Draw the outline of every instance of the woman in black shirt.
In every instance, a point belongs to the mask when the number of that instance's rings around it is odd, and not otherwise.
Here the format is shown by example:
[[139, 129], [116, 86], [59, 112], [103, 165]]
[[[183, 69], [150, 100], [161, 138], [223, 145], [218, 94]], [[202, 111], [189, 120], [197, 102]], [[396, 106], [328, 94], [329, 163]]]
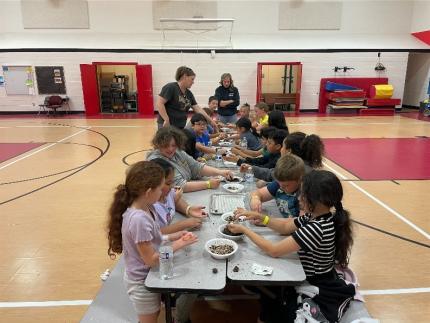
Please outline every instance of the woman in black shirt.
[[157, 122], [159, 128], [171, 125], [181, 129], [185, 127], [187, 118], [187, 114], [190, 108], [199, 113], [203, 114], [208, 121], [208, 123], [212, 125], [216, 128], [216, 124], [197, 103], [192, 92], [189, 90], [194, 82], [195, 74], [191, 68], [184, 66], [182, 66], [177, 69], [175, 78], [177, 82], [172, 82], [164, 85], [158, 97], [156, 104], [159, 114]]
[[240, 103], [240, 98], [238, 88], [234, 87], [232, 78], [230, 73], [225, 73], [221, 75], [220, 85], [215, 91], [215, 96], [218, 101], [218, 113], [219, 121], [224, 124], [230, 123], [233, 124], [237, 121], [237, 108]]

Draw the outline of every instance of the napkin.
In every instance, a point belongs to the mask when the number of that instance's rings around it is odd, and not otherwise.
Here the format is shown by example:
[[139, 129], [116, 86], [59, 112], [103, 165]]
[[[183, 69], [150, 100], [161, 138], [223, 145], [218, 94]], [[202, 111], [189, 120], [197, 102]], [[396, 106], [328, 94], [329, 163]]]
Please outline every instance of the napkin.
[[271, 275], [273, 271], [273, 267], [267, 266], [265, 266], [255, 263], [252, 264], [251, 272], [257, 275]]

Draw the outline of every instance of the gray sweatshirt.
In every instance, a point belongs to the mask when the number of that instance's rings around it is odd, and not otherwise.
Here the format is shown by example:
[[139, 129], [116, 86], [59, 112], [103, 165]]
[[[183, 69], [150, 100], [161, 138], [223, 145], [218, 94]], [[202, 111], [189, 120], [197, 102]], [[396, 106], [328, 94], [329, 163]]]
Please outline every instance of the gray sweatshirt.
[[181, 150], [177, 150], [175, 154], [171, 159], [167, 158], [161, 154], [158, 150], [153, 150], [147, 154], [146, 160], [151, 160], [157, 158], [161, 158], [169, 162], [174, 168], [175, 173], [174, 176], [174, 185], [183, 187], [188, 181], [192, 180], [201, 179], [201, 170], [204, 166], [204, 164], [200, 163], [195, 160], [185, 152]]
[[[274, 173], [274, 168], [267, 168], [256, 166], [252, 166], [252, 170], [255, 177], [255, 178], [266, 181], [266, 182], [270, 182], [275, 180], [273, 175]], [[305, 174], [306, 174], [313, 170], [312, 168], [305, 163]]]

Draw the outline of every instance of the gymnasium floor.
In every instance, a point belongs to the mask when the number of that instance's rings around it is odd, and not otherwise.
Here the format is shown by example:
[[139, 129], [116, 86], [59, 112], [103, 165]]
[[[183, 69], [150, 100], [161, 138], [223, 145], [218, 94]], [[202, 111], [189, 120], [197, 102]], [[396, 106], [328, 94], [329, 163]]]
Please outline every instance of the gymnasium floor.
[[[98, 275], [116, 264], [107, 256], [105, 229], [106, 212], [114, 187], [123, 180], [126, 167], [123, 160], [130, 164], [143, 158], [155, 129], [155, 121], [150, 119], [93, 119], [60, 117], [56, 119], [43, 117], [21, 118], [8, 117], [0, 120], [0, 262], [0, 322], [78, 322], [102, 284]], [[352, 253], [351, 266], [358, 276], [369, 313], [383, 322], [428, 322], [430, 315], [430, 228], [428, 212], [430, 206], [430, 123], [416, 118], [397, 115], [393, 117], [313, 116], [296, 116], [287, 118], [290, 130], [317, 134], [326, 140], [327, 150], [326, 168], [335, 172], [343, 181], [345, 193], [345, 206], [350, 210], [355, 221], [355, 242]], [[205, 313], [193, 313], [195, 322], [250, 322], [245, 320], [227, 318], [223, 313], [213, 307]], [[243, 302], [234, 308], [244, 308]]]

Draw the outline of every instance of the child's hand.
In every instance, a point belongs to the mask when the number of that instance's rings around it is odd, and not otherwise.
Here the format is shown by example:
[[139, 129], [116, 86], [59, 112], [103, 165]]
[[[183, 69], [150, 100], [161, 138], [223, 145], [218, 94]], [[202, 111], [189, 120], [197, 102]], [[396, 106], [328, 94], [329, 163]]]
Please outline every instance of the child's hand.
[[227, 153], [227, 150], [223, 148], [219, 148], [217, 151], [219, 154], [224, 155]]
[[205, 209], [205, 206], [201, 206], [200, 205], [196, 206], [191, 206], [188, 213], [190, 217], [199, 218], [203, 218], [207, 217], [207, 214], [204, 209]]
[[177, 250], [192, 244], [198, 241], [198, 237], [192, 233], [190, 232], [186, 232], [181, 238], [173, 242], [172, 245], [174, 250]]
[[[210, 185], [211, 188], [213, 189], [217, 189], [220, 185], [221, 179], [216, 177], [214, 177], [209, 179]], [[223, 174], [222, 176], [224, 176]]]
[[202, 224], [202, 218], [199, 218], [194, 217], [183, 220], [188, 229], [195, 228], [200, 228]]
[[258, 224], [264, 219], [264, 215], [254, 211], [249, 211], [245, 209], [241, 208], [239, 208], [235, 211], [234, 212], [234, 216], [236, 219], [240, 219], [241, 218], [246, 217], [246, 220], [251, 220], [253, 223], [257, 223]]
[[245, 233], [246, 227], [240, 224], [228, 224], [227, 227], [232, 233]]
[[244, 163], [242, 163], [240, 167], [240, 171], [241, 173], [245, 173], [248, 172], [248, 171], [251, 167], [251, 165]]
[[174, 200], [176, 204], [182, 197], [183, 193], [183, 188], [179, 186], [175, 186], [174, 189], [175, 187], [175, 195]]
[[179, 231], [168, 235], [169, 236], [169, 240], [171, 241], [175, 241], [179, 239], [183, 236], [187, 234], [187, 231], [181, 230], [183, 231]]
[[232, 180], [234, 177], [234, 175], [232, 171], [228, 170], [225, 170], [221, 171], [221, 176], [222, 176], [228, 180]]

